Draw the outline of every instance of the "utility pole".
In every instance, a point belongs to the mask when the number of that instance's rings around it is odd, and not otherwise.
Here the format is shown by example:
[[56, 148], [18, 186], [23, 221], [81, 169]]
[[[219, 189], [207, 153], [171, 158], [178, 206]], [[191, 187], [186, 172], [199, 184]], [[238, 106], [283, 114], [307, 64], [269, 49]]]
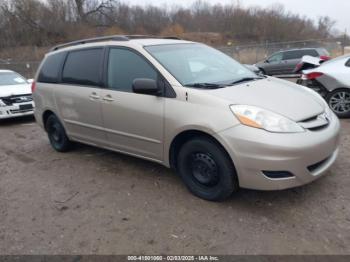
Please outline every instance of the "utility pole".
[[345, 52], [345, 48], [347, 40], [347, 29], [345, 29], [345, 30], [342, 43], [342, 53], [344, 56]]

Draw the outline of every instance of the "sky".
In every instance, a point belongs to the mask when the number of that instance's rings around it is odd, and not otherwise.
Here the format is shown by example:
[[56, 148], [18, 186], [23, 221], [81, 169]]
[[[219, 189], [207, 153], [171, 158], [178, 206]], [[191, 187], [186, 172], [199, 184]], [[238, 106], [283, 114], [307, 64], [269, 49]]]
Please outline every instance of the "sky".
[[[241, 5], [246, 7], [253, 6], [257, 6], [268, 7], [273, 5], [277, 3], [285, 6], [286, 11], [290, 11], [297, 14], [304, 15], [310, 18], [315, 20], [321, 16], [328, 16], [336, 21], [335, 28], [343, 33], [346, 29], [348, 34], [350, 31], [350, 0], [211, 0], [206, 2], [213, 3], [217, 3], [226, 4], [235, 3], [239, 1]], [[178, 5], [187, 6], [196, 1], [194, 0], [124, 0], [124, 2], [132, 4], [136, 4], [145, 5], [149, 4], [158, 5], [169, 5], [167, 6]]]

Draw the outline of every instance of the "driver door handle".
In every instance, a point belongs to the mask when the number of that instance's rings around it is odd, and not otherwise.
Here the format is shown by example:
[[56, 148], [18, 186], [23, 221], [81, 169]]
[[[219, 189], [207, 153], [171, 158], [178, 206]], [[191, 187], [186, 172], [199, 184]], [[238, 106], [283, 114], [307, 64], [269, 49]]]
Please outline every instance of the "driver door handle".
[[107, 95], [102, 99], [105, 101], [109, 102], [113, 102], [114, 100], [111, 95]]

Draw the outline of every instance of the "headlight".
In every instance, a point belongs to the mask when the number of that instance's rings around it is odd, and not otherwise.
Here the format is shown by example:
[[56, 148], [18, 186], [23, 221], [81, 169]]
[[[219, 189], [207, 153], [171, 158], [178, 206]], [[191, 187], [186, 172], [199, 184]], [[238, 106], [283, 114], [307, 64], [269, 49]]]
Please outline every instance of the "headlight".
[[263, 129], [267, 131], [279, 133], [297, 133], [306, 131], [302, 127], [295, 122], [285, 117], [267, 110], [257, 107], [253, 106], [241, 105], [231, 105], [230, 107], [232, 111], [238, 119], [242, 124], [251, 127]]
[[2, 100], [1, 98], [0, 100], [0, 107], [5, 107], [6, 105]]

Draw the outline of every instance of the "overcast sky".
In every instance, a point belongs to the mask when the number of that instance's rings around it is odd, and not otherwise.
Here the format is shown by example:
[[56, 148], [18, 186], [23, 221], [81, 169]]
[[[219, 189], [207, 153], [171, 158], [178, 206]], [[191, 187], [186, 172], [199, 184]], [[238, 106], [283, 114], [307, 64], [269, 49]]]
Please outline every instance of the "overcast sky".
[[[254, 6], [260, 6], [267, 7], [277, 3], [285, 5], [286, 10], [303, 15], [305, 15], [313, 19], [316, 19], [320, 16], [325, 16], [327, 15], [337, 22], [335, 27], [343, 33], [346, 28], [348, 33], [350, 32], [350, 0], [240, 0], [241, 5], [248, 7], [253, 5]], [[194, 0], [124, 0], [124, 2], [135, 4], [142, 4], [165, 5], [171, 6], [172, 5], [180, 5], [187, 6], [196, 1]], [[215, 3], [220, 3], [224, 4], [229, 3], [236, 3], [238, 0], [211, 0], [206, 2]]]

